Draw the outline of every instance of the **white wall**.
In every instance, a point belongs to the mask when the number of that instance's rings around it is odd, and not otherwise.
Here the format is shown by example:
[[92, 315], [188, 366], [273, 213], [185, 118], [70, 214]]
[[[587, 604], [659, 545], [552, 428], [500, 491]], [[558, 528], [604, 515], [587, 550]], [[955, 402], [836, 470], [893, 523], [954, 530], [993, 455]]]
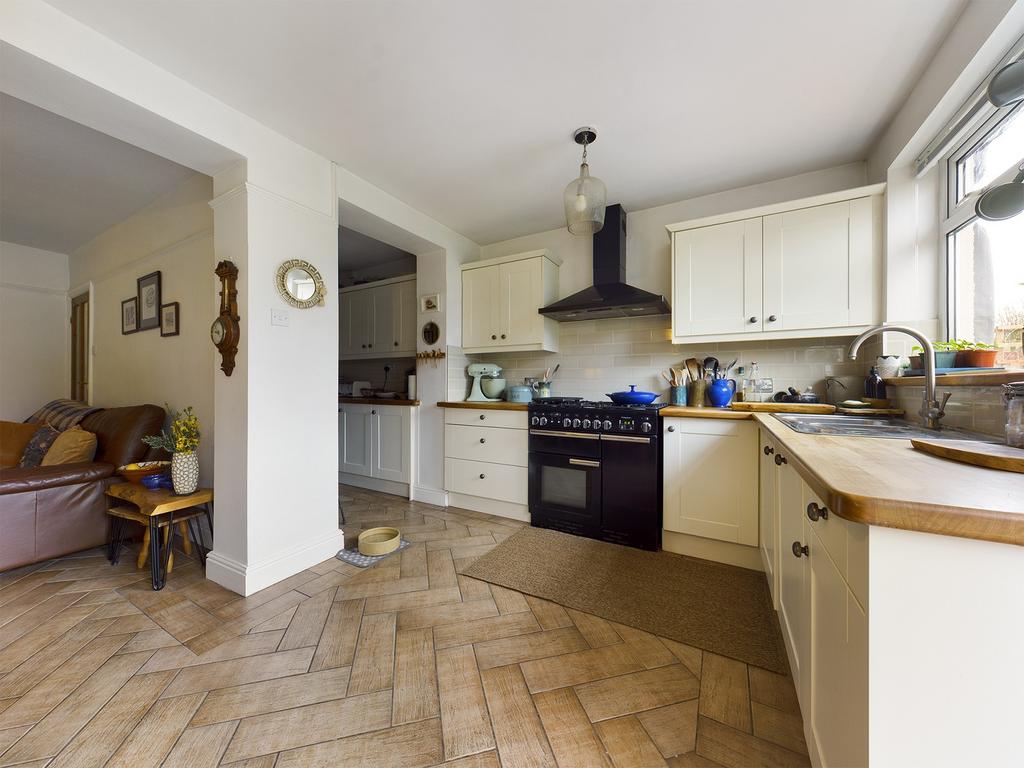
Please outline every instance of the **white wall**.
[[69, 275], [67, 255], [0, 241], [0, 420], [22, 421], [47, 401], [70, 396], [70, 378], [68, 334], [69, 305], [68, 300]]
[[[92, 403], [105, 408], [148, 403], [179, 410], [191, 404], [201, 422], [200, 481], [204, 486], [213, 484], [214, 426], [214, 351], [209, 341], [208, 326], [216, 314], [216, 296], [211, 275], [214, 267], [213, 214], [208, 204], [212, 196], [212, 178], [197, 173], [177, 187], [75, 251], [70, 257], [71, 285], [77, 287], [93, 284], [93, 328]], [[163, 303], [179, 302], [179, 336], [161, 338], [159, 328], [126, 335], [121, 334], [121, 301], [137, 294], [137, 279], [155, 271], [161, 271]]]

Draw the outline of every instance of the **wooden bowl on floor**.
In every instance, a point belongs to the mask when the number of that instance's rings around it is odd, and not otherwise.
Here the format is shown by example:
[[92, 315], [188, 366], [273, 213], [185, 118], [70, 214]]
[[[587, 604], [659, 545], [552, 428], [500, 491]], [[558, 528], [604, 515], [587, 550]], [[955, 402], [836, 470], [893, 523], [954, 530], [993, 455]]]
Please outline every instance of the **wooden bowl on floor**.
[[117, 471], [127, 482], [135, 484], [141, 484], [142, 478], [146, 476], [160, 474], [169, 470], [171, 461], [150, 461], [148, 462], [142, 462], [126, 465], [119, 467]]
[[365, 556], [378, 556], [390, 553], [399, 547], [401, 539], [399, 529], [391, 527], [377, 527], [361, 532], [358, 538], [358, 551]]

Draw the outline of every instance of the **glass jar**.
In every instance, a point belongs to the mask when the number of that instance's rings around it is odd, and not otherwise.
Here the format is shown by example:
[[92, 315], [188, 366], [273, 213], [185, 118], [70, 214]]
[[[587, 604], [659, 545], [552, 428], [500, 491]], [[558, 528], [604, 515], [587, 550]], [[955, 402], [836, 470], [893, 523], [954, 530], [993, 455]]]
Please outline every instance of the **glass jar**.
[[1010, 447], [1024, 448], [1024, 381], [1010, 384], [1004, 385], [1004, 397], [1007, 403], [1007, 411], [1005, 431], [1006, 443]]

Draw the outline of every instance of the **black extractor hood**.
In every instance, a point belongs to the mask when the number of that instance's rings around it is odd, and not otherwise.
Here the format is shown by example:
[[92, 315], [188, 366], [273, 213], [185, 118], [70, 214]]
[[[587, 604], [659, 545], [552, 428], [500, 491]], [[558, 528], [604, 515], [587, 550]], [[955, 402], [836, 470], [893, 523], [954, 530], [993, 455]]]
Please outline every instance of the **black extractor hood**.
[[671, 311], [665, 297], [625, 284], [626, 234], [626, 212], [617, 204], [606, 208], [604, 227], [593, 236], [593, 272], [594, 282], [592, 286], [540, 309], [541, 314], [561, 322], [667, 314]]

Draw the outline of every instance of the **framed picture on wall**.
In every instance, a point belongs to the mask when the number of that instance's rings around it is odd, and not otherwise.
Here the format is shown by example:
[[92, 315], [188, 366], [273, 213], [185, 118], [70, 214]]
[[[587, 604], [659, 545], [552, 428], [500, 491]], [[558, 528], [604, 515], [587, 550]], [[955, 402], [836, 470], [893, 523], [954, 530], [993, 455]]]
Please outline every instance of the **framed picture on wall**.
[[161, 293], [161, 274], [159, 270], [139, 278], [137, 282], [138, 287], [137, 294], [138, 330], [146, 330], [160, 327]]
[[163, 337], [175, 336], [179, 335], [179, 302], [172, 302], [161, 305], [160, 318], [160, 335]]
[[139, 330], [138, 325], [138, 297], [132, 297], [121, 302], [121, 318], [122, 334], [125, 335], [137, 332]]

